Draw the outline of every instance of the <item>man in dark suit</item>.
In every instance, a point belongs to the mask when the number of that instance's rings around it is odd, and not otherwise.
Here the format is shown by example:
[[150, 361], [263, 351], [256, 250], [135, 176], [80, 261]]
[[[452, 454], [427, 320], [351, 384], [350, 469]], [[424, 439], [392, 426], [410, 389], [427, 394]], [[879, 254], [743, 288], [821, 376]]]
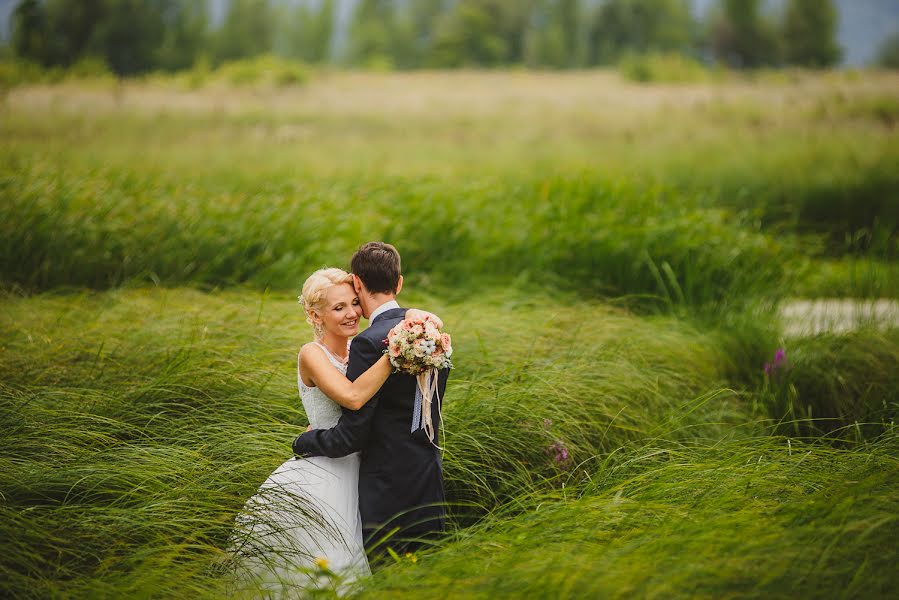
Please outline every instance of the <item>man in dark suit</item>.
[[[330, 429], [306, 431], [293, 442], [293, 450], [298, 457], [313, 456], [341, 457], [360, 450], [359, 503], [366, 549], [375, 556], [389, 548], [399, 553], [414, 551], [426, 540], [443, 531], [445, 523], [445, 499], [441, 459], [438, 450], [422, 429], [412, 430], [413, 405], [416, 400], [416, 378], [395, 372], [366, 405], [357, 411], [344, 409], [338, 425]], [[391, 244], [371, 242], [360, 247], [351, 260], [354, 283], [364, 315], [370, 322], [369, 327], [351, 342], [347, 376], [352, 382], [382, 357], [389, 330], [403, 320], [406, 310], [398, 305], [395, 298], [402, 288], [399, 253]], [[438, 439], [439, 411], [449, 371], [442, 370], [438, 379], [439, 398], [432, 398], [432, 421], [434, 425], [434, 440]]]

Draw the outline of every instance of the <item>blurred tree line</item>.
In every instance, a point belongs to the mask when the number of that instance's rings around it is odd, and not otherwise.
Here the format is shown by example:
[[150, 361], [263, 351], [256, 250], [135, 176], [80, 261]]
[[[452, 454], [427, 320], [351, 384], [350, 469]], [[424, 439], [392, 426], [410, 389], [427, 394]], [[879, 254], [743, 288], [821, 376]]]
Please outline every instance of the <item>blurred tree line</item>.
[[353, 13], [340, 45], [334, 42], [339, 22], [336, 0], [309, 0], [285, 3], [268, 0], [230, 0], [224, 19], [213, 27], [205, 0], [22, 0], [14, 11], [11, 47], [15, 55], [48, 66], [67, 67], [87, 57], [104, 61], [116, 74], [129, 75], [155, 70], [180, 70], [198, 63], [214, 64], [271, 53], [315, 64], [336, 63], [355, 67], [412, 69], [522, 65], [532, 68], [570, 69], [614, 64], [630, 54], [677, 53], [707, 62], [742, 68], [789, 65], [826, 68], [841, 58], [835, 39], [837, 16], [832, 0], [788, 0], [782, 15], [765, 14], [761, 0], [720, 0], [703, 19], [695, 18], [686, 0], [355, 0]]

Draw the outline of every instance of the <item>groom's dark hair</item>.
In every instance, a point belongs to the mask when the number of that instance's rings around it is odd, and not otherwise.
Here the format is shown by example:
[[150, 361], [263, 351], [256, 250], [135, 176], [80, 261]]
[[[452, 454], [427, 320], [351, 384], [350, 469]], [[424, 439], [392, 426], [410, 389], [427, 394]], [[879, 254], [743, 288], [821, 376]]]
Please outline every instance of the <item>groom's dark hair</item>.
[[393, 245], [381, 242], [370, 242], [361, 246], [353, 255], [351, 261], [351, 272], [358, 276], [370, 293], [387, 293], [396, 294], [401, 273], [401, 262], [399, 253]]

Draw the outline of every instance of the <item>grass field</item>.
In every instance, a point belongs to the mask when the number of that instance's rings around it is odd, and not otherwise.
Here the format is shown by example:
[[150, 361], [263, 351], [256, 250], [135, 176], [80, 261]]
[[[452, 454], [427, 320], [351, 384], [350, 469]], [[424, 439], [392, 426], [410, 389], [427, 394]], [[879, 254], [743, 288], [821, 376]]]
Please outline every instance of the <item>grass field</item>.
[[[381, 566], [358, 594], [365, 597], [888, 597], [897, 585], [895, 539], [899, 532], [899, 453], [894, 422], [899, 408], [899, 328], [889, 319], [845, 331], [791, 336], [778, 308], [789, 298], [899, 299], [899, 141], [899, 76], [883, 73], [763, 74], [701, 84], [638, 86], [609, 73], [462, 72], [403, 74], [318, 74], [301, 88], [182, 88], [169, 81], [74, 83], [9, 89], [0, 110], [0, 584], [2, 595], [20, 597], [220, 597], [234, 592], [226, 564], [234, 517], [267, 475], [290, 454], [290, 442], [305, 423], [295, 384], [296, 350], [312, 336], [294, 299], [306, 274], [322, 265], [344, 266], [355, 247], [371, 238], [392, 241], [402, 251], [407, 282], [401, 301], [440, 313], [455, 338], [457, 364], [446, 398], [445, 468], [452, 526], [444, 539], [422, 554]], [[556, 461], [552, 449], [565, 446], [569, 459]], [[764, 371], [780, 347], [787, 358]]]

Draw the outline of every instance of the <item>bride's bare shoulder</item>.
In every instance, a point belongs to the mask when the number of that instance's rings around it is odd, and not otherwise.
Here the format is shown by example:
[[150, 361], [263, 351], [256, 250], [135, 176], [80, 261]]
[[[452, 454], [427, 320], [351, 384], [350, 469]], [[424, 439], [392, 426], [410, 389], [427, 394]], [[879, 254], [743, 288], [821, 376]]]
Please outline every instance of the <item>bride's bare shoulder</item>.
[[310, 342], [303, 345], [300, 349], [299, 353], [299, 357], [301, 360], [309, 358], [313, 356], [317, 357], [324, 354], [321, 348], [314, 342]]

